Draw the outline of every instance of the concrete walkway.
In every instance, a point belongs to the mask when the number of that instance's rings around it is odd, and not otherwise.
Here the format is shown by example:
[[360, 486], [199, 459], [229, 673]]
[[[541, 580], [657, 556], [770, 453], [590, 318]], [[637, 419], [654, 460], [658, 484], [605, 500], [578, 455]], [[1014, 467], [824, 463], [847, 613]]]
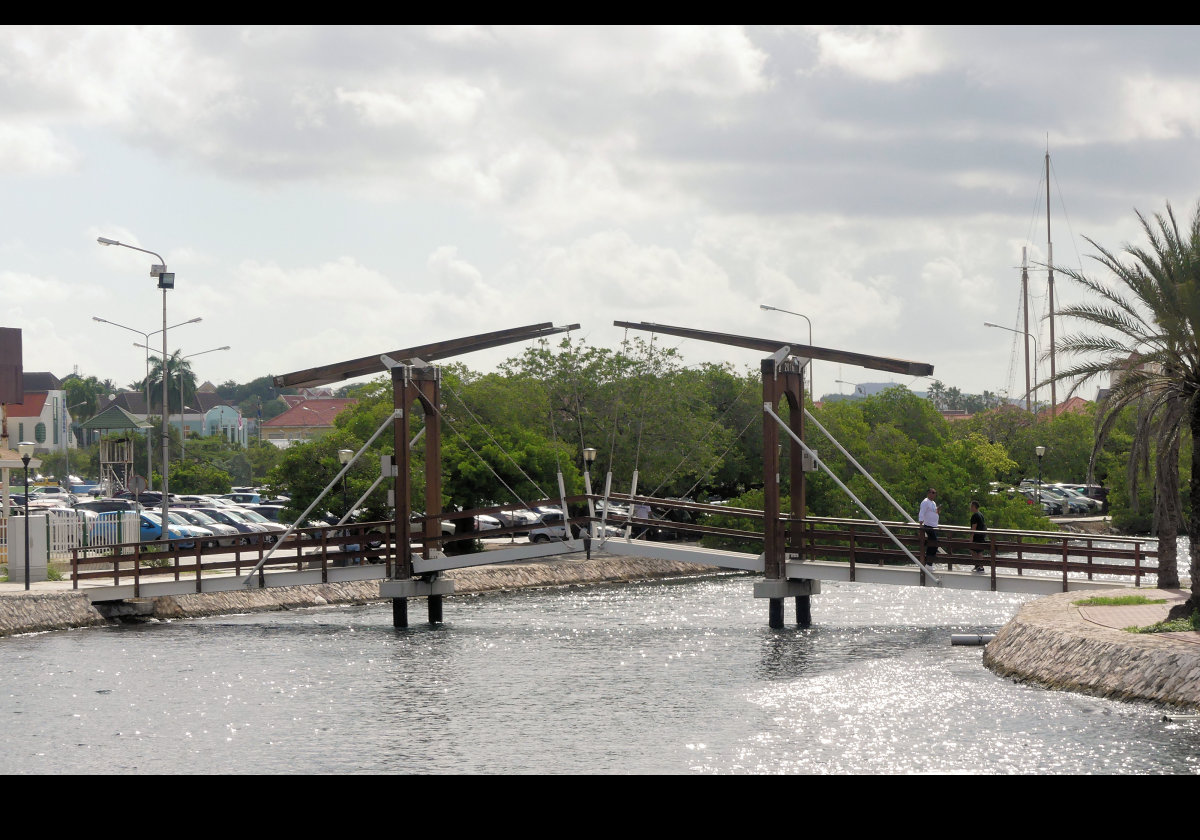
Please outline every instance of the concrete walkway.
[[[1104, 593], [1113, 597], [1123, 594], [1133, 594], [1142, 595], [1151, 600], [1162, 600], [1166, 603], [1125, 606], [1079, 606], [1079, 615], [1084, 621], [1102, 627], [1120, 630], [1132, 626], [1143, 627], [1153, 625], [1165, 620], [1171, 608], [1189, 598], [1190, 593], [1184, 590], [1135, 589], [1122, 593]], [[1191, 645], [1200, 645], [1200, 630], [1158, 634], [1154, 634], [1155, 638], [1165, 641], [1179, 642]]]

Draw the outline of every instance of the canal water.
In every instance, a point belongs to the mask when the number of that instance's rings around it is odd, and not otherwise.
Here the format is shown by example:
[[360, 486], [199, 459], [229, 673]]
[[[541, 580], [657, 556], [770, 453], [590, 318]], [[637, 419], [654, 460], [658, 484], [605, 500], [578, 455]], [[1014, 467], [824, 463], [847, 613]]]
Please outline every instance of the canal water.
[[[728, 576], [698, 580], [569, 588], [446, 599], [446, 625], [393, 630], [389, 605], [330, 608], [51, 633], [0, 640], [5, 666], [0, 673], [4, 741], [0, 769], [6, 773], [695, 773], [1195, 773], [1200, 770], [1200, 725], [1164, 722], [1162, 710], [1022, 685], [996, 676], [981, 665], [981, 647], [951, 647], [952, 632], [995, 631], [1015, 613], [1025, 596], [827, 583], [813, 602], [814, 628], [773, 631], [766, 627], [766, 604], [751, 597], [752, 577]], [[422, 618], [424, 603], [413, 602], [411, 616]]]

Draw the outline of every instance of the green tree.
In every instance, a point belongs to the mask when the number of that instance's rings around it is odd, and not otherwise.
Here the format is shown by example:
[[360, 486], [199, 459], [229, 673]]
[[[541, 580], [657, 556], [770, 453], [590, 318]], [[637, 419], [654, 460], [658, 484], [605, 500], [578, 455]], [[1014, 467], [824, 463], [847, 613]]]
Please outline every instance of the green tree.
[[[180, 397], [186, 403], [194, 399], [196, 384], [196, 380], [189, 361], [181, 356], [178, 350], [169, 357], [165, 366], [168, 386], [168, 413], [179, 413], [181, 409]], [[164, 366], [161, 356], [155, 356], [150, 359], [149, 389], [151, 408], [162, 409], [162, 385], [164, 373]], [[146, 388], [146, 380], [137, 383], [133, 390], [142, 391]]]
[[[1107, 376], [1111, 383], [1097, 429], [1097, 447], [1125, 407], [1136, 406], [1139, 418], [1134, 449], [1155, 452], [1154, 463], [1161, 492], [1156, 494], [1156, 518], [1159, 523], [1159, 587], [1178, 587], [1174, 535], [1179, 508], [1174, 488], [1182, 435], [1190, 430], [1193, 443], [1200, 432], [1200, 346], [1197, 330], [1200, 325], [1200, 203], [1189, 224], [1182, 232], [1169, 203], [1164, 214], [1156, 214], [1153, 219], [1137, 214], [1148, 243], [1145, 247], [1126, 243], [1118, 255], [1090, 239], [1086, 240], [1100, 253], [1092, 257], [1109, 277], [1101, 280], [1074, 269], [1058, 270], [1091, 293], [1093, 300], [1063, 309], [1062, 316], [1099, 331], [1066, 335], [1055, 345], [1058, 352], [1077, 360], [1058, 374], [1058, 378], [1083, 384]], [[1193, 586], [1189, 609], [1200, 607], [1195, 582], [1200, 574], [1200, 449], [1193, 445], [1187, 523]]]
[[231, 477], [229, 473], [213, 465], [194, 461], [172, 463], [170, 469], [170, 488], [172, 493], [199, 494], [218, 494], [229, 493], [232, 488]]

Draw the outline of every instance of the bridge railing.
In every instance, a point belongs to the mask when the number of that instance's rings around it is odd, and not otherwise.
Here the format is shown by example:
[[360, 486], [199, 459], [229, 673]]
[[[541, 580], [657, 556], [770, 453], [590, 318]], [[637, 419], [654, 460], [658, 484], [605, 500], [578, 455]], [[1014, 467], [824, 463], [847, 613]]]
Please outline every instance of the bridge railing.
[[[1147, 577], [1157, 577], [1157, 542], [1147, 539], [1054, 532], [995, 529], [984, 532], [985, 543], [975, 543], [969, 528], [941, 526], [937, 562], [960, 566], [984, 565], [994, 581], [998, 572], [1062, 575], [1063, 584], [1072, 576], [1092, 579], [1097, 575], [1130, 578], [1136, 587]], [[102, 580], [116, 586], [133, 584], [136, 594], [142, 580], [169, 575], [176, 581], [194, 577], [198, 592], [205, 576], [247, 574], [267, 554], [275, 537], [271, 534], [247, 534], [245, 544], [228, 547], [209, 547], [191, 539], [116, 543], [103, 548], [81, 547], [70, 550], [70, 575], [76, 589], [81, 582]], [[395, 525], [391, 520], [298, 529], [267, 560], [259, 574], [272, 570], [321, 570], [321, 581], [327, 581], [329, 568], [363, 563], [386, 564], [385, 575], [392, 577], [396, 555]], [[784, 515], [777, 526], [792, 531], [786, 551], [803, 559], [836, 560], [848, 563], [852, 581], [859, 565], [911, 565], [911, 561], [871, 521], [843, 518], [811, 517], [796, 521]], [[623, 514], [607, 517], [609, 526], [631, 525], [635, 538], [639, 528], [674, 530], [673, 538], [691, 539], [710, 534], [750, 541], [763, 539], [761, 531], [708, 525], [702, 515], [718, 513], [747, 521], [750, 527], [762, 527], [763, 511], [612, 494], [609, 502], [632, 502], [686, 510], [701, 517], [696, 521], [683, 522]], [[888, 526], [915, 555], [923, 551], [922, 538], [915, 524], [892, 521]], [[530, 526], [513, 526], [438, 538], [438, 546], [451, 541], [518, 534]], [[461, 520], [512, 508], [504, 506], [443, 514], [443, 518]], [[567, 516], [567, 522], [586, 531], [588, 515]], [[424, 542], [415, 525], [409, 551], [421, 551]], [[567, 498], [568, 507], [587, 503], [586, 495]]]
[[[1065, 585], [1072, 575], [1089, 580], [1101, 575], [1132, 578], [1134, 586], [1140, 586], [1144, 577], [1157, 577], [1157, 544], [1154, 540], [1104, 535], [1083, 535], [1078, 533], [993, 529], [982, 532], [985, 542], [974, 543], [975, 532], [960, 526], [939, 526], [939, 551], [934, 562], [967, 567], [982, 565], [994, 579], [999, 570], [1010, 570], [1021, 576], [1027, 572], [1060, 574]], [[853, 581], [857, 565], [911, 564], [908, 560], [873, 523], [850, 519], [812, 517], [805, 520], [800, 543], [789, 547], [789, 551], [810, 559], [845, 559], [849, 564]], [[924, 551], [924, 541], [915, 523], [886, 523], [915, 554]]]
[[[97, 554], [96, 549], [76, 548], [71, 550], [70, 577], [76, 590], [83, 581], [105, 581], [114, 586], [132, 585], [137, 598], [143, 580], [170, 577], [177, 582], [193, 576], [199, 593], [203, 578], [219, 575], [240, 575], [250, 572], [272, 546], [275, 535], [267, 533], [244, 534], [245, 543], [227, 547], [202, 545], [204, 541], [190, 538], [161, 541], [117, 543], [106, 547], [107, 554]], [[395, 555], [394, 522], [382, 521], [339, 526], [297, 529], [260, 570], [260, 576], [270, 569], [321, 570], [321, 582], [328, 582], [328, 568], [365, 563], [385, 563], [387, 576], [391, 576]]]

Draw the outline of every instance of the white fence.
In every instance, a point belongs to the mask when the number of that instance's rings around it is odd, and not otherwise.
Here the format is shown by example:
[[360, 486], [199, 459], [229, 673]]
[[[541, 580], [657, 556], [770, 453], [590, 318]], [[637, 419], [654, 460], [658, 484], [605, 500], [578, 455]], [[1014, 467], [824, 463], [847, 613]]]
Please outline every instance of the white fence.
[[87, 549], [89, 556], [107, 552], [109, 546], [125, 543], [139, 542], [140, 536], [140, 520], [137, 513], [128, 511], [107, 513], [99, 516], [88, 516], [80, 511], [62, 509], [48, 512], [47, 532], [50, 560], [70, 560], [72, 549], [81, 548]]

